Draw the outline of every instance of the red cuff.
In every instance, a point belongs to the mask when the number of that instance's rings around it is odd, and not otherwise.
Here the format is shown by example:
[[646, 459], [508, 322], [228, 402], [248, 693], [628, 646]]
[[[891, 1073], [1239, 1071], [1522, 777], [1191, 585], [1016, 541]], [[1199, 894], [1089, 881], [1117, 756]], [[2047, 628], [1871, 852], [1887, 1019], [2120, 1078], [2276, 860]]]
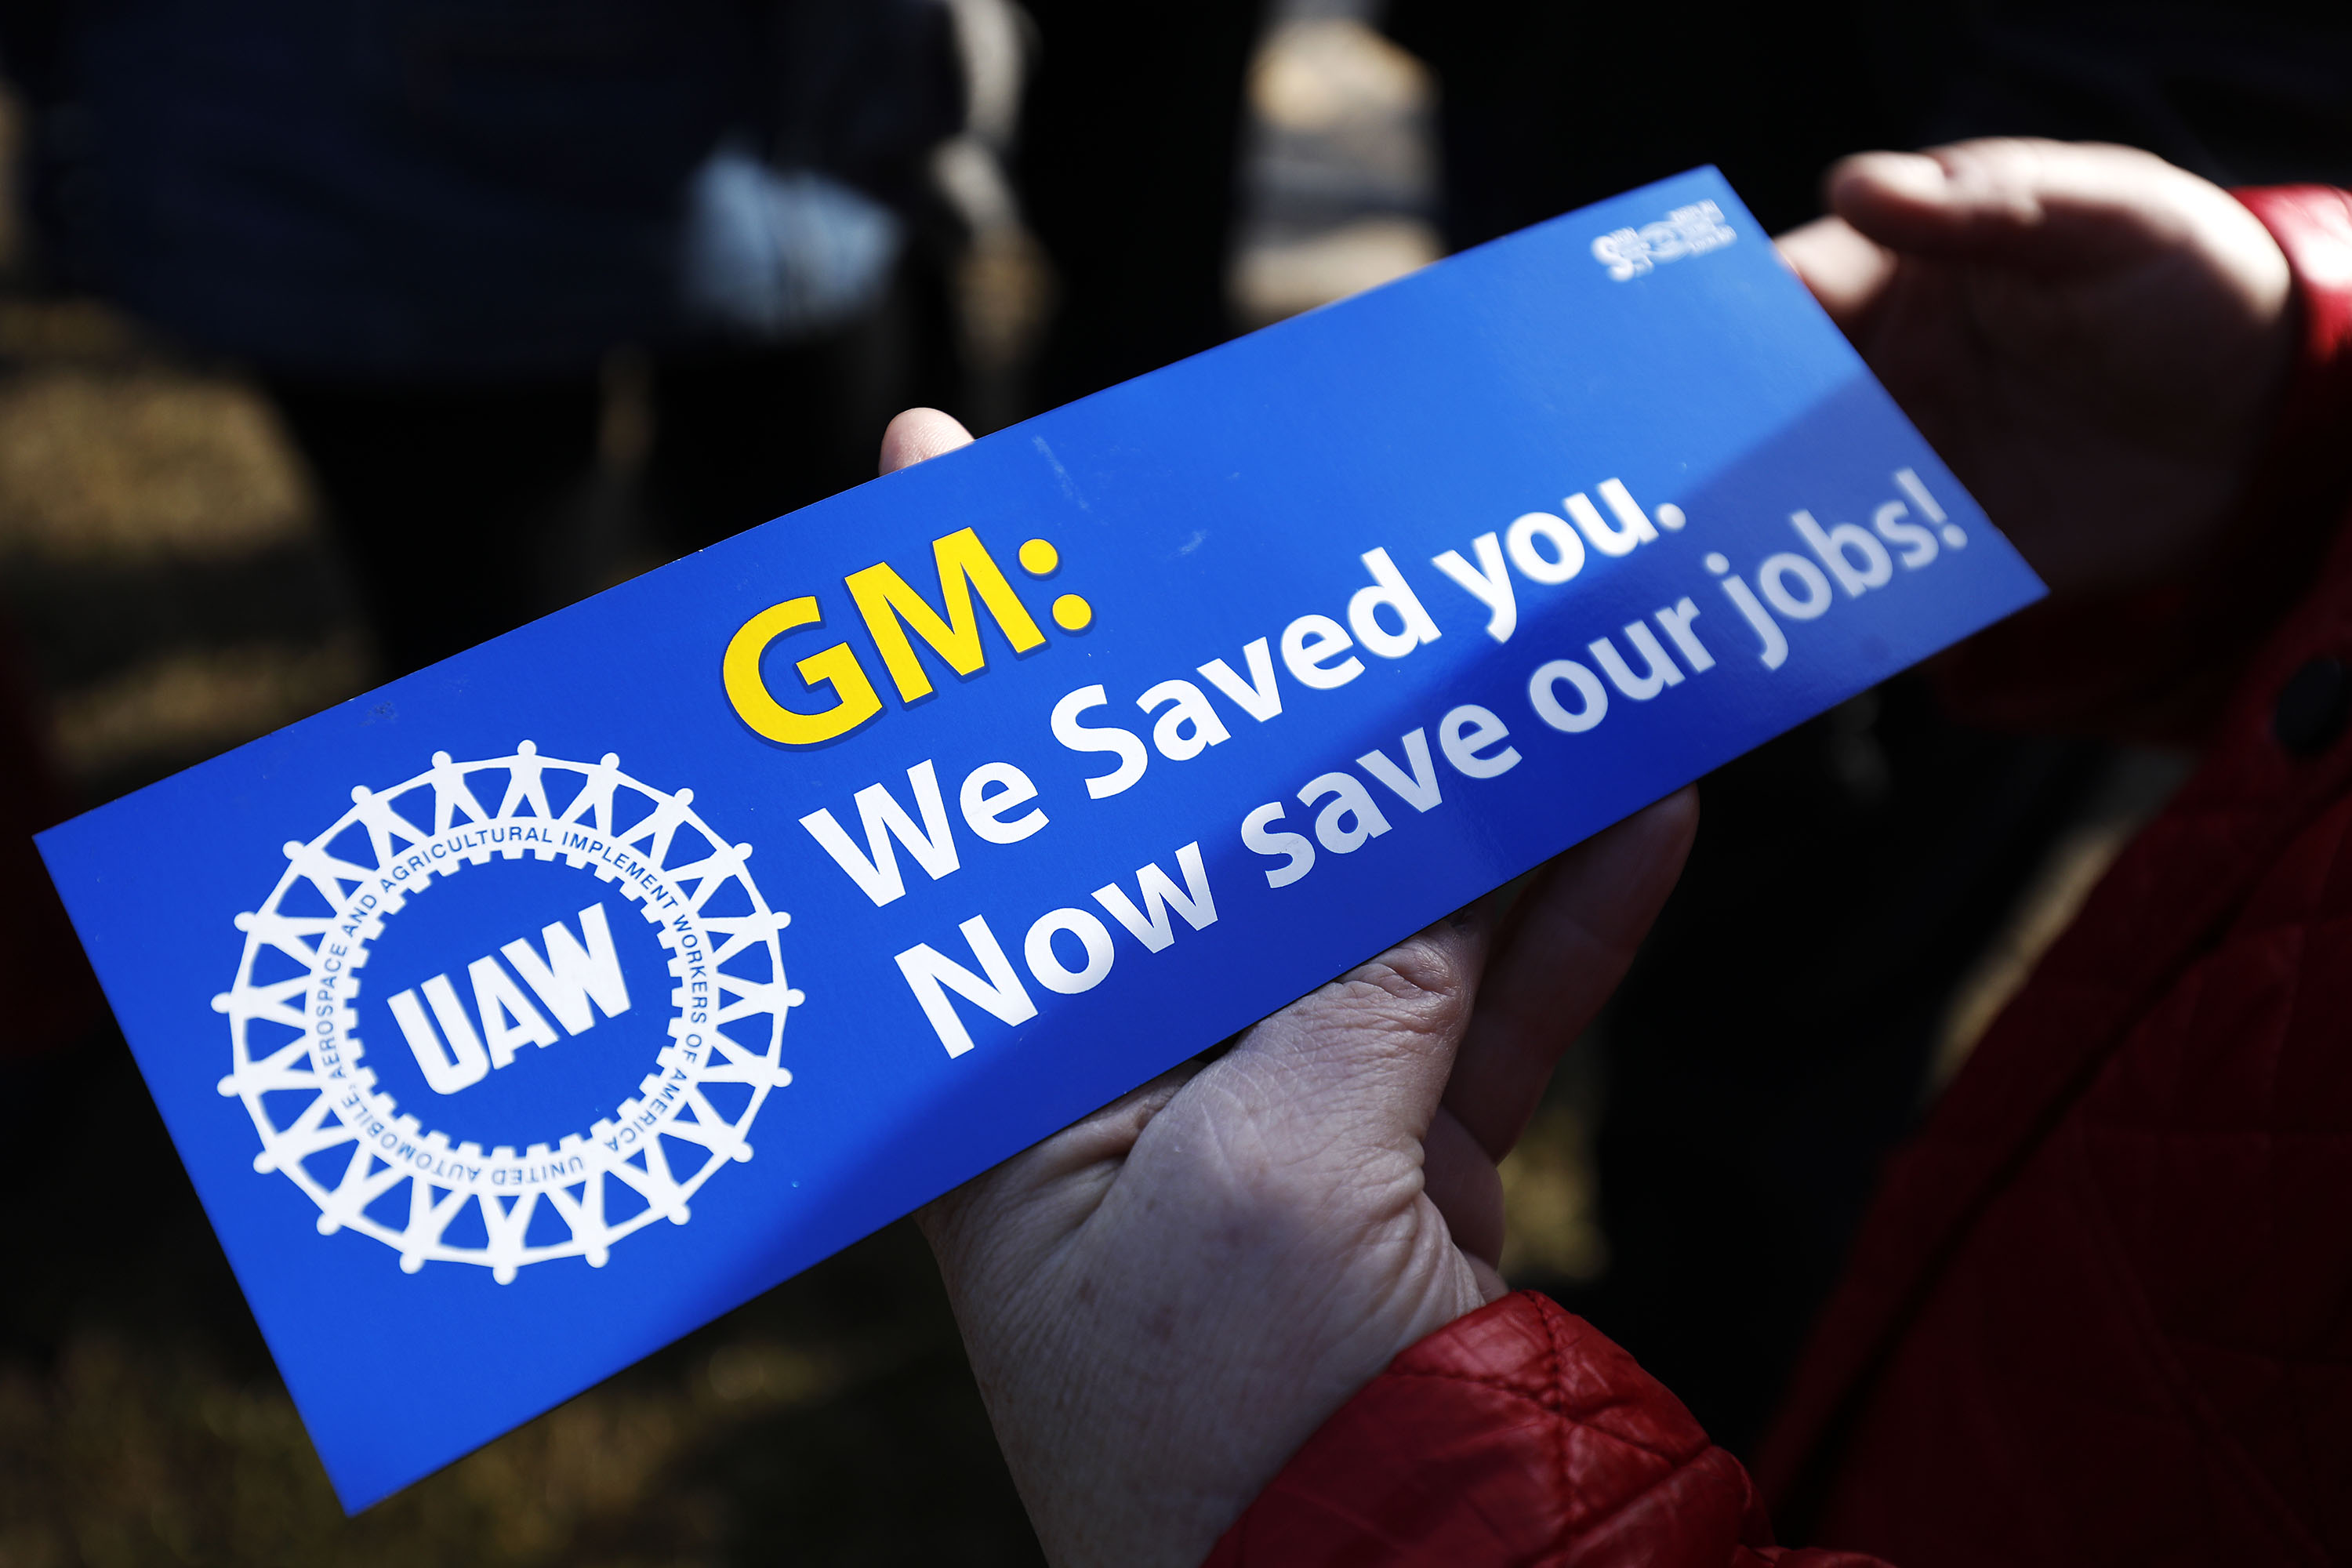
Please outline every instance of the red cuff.
[[2290, 263], [2300, 330], [2296, 354], [2272, 431], [2221, 549], [2175, 581], [2137, 594], [2091, 604], [2043, 602], [1963, 645], [1937, 663], [1939, 684], [1955, 712], [1974, 722], [2012, 728], [2073, 727], [2081, 713], [2105, 715], [2107, 728], [2139, 740], [2199, 742], [2253, 650], [2310, 585], [2352, 500], [2352, 194], [2328, 186], [2296, 185], [2233, 192], [2270, 231]]
[[2341, 485], [2347, 467], [2343, 452], [2315, 449], [2315, 444], [2335, 444], [2352, 425], [2352, 193], [2322, 184], [2252, 188], [2233, 193], [2268, 228], [2291, 264], [2302, 324], [2299, 352], [2270, 457], [2278, 465], [2316, 464], [2325, 473], [2313, 476]]
[[1491, 1568], [1574, 1561], [1587, 1568], [1884, 1568], [1875, 1558], [1774, 1547], [1759, 1497], [1738, 1460], [1712, 1444], [1678, 1401], [1612, 1342], [1542, 1296], [1521, 1291], [1460, 1320], [1411, 1347], [1324, 1425], [1216, 1545], [1208, 1568]]

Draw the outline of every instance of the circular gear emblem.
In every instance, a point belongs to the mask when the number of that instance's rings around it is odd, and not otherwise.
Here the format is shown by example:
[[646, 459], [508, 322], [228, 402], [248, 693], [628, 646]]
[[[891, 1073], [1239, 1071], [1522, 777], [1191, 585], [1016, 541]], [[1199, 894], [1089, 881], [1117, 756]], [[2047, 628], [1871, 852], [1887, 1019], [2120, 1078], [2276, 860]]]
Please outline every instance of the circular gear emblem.
[[436, 752], [428, 770], [386, 791], [353, 788], [351, 808], [316, 838], [286, 844], [287, 868], [260, 910], [236, 917], [246, 940], [233, 987], [213, 1000], [229, 1022], [232, 1068], [218, 1090], [243, 1101], [263, 1144], [254, 1167], [288, 1177], [317, 1205], [321, 1235], [354, 1229], [393, 1248], [409, 1273], [434, 1260], [485, 1266], [504, 1284], [525, 1265], [572, 1257], [601, 1268], [616, 1242], [660, 1218], [686, 1225], [691, 1198], [725, 1165], [752, 1158], [749, 1131], [770, 1093], [793, 1080], [780, 1060], [787, 1014], [804, 998], [787, 984], [779, 936], [790, 916], [770, 909], [747, 868], [751, 846], [726, 841], [693, 810], [691, 790], [665, 793], [622, 772], [616, 754], [588, 764], [543, 756], [526, 740], [511, 756], [461, 763]]

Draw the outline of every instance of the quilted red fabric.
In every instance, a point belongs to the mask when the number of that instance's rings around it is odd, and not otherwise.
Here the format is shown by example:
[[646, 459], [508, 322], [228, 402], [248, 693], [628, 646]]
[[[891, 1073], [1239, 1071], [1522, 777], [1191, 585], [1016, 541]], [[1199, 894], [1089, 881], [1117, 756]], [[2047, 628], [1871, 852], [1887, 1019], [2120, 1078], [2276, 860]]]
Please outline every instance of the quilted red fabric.
[[1613, 1343], [1543, 1297], [1524, 1291], [1489, 1305], [1408, 1350], [1314, 1436], [1217, 1546], [1210, 1568], [1315, 1568], [1318, 1565], [1581, 1564], [1591, 1568], [1872, 1568], [1867, 1557], [1775, 1548], [1760, 1499], [1735, 1458], [1711, 1443], [1680, 1404]]
[[[1852, 1568], [1881, 1558], [1908, 1568], [2089, 1563], [2314, 1563], [2352, 1561], [2352, 727], [2324, 725], [2281, 742], [2282, 694], [2319, 660], [2352, 667], [2352, 533], [2342, 526], [2352, 472], [2352, 195], [2302, 186], [2245, 195], [2295, 263], [2305, 342], [2259, 495], [2284, 540], [2336, 535], [2333, 554], [2257, 653], [2210, 733], [2207, 764], [2120, 860], [1891, 1168], [1757, 1468], [1783, 1533], [1822, 1544], [1803, 1552], [1774, 1549], [1749, 1479], [1665, 1391], [1597, 1332], [1537, 1297], [1509, 1297], [1415, 1345], [1326, 1424], [1218, 1545], [1212, 1564], [1668, 1564]], [[2235, 603], [2172, 623], [2211, 629], [2275, 589], [2275, 560], [2203, 587]]]

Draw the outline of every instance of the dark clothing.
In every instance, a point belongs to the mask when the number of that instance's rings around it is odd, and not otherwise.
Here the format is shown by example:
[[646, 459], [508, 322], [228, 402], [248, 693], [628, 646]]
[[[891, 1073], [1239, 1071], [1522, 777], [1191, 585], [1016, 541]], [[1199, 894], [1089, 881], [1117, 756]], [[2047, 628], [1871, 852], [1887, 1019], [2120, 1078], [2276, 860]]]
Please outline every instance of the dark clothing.
[[1234, 331], [1226, 305], [1244, 83], [1265, 0], [1194, 0], [1177, 5], [1079, 0], [1030, 0], [1041, 34], [1040, 59], [1024, 110], [1018, 176], [1027, 216], [1054, 261], [1060, 289], [1054, 322], [1034, 378], [1036, 405], [1055, 406], [1215, 345]]
[[35, 109], [34, 167], [44, 236], [71, 283], [103, 294], [193, 343], [289, 376], [340, 380], [537, 380], [589, 374], [615, 344], [667, 345], [688, 334], [677, 296], [688, 180], [725, 137], [782, 165], [824, 170], [888, 200], [911, 201], [928, 149], [961, 122], [962, 95], [944, 9], [925, 0], [61, 0], [34, 8], [0, 35]]
[[[395, 674], [447, 658], [605, 584], [594, 574], [610, 567], [579, 525], [590, 507], [605, 393], [594, 376], [540, 379], [373, 382], [268, 377], [268, 387], [336, 522], [386, 669]], [[644, 362], [644, 408], [653, 428], [632, 495], [604, 499], [634, 508], [652, 552], [683, 554], [870, 478], [876, 433], [906, 396], [886, 340], [897, 320], [887, 316], [804, 341], [754, 350], [658, 355]]]
[[672, 331], [677, 234], [688, 177], [726, 131], [756, 114], [759, 38], [752, 13], [726, 0], [563, 0], [559, 4], [463, 5], [442, 0], [143, 0], [83, 7], [64, 37], [58, 148], [59, 237], [75, 279], [191, 342], [288, 374], [338, 377], [538, 377], [590, 371], [609, 347]]
[[836, 178], [918, 216], [925, 159], [961, 122], [964, 91], [946, 8], [933, 0], [39, 0], [0, 30], [31, 103], [42, 238], [68, 282], [100, 293], [194, 347], [243, 360], [271, 391], [352, 560], [389, 675], [453, 654], [594, 587], [612, 563], [585, 563], [578, 522], [594, 470], [607, 357], [621, 347], [645, 350], [653, 437], [639, 495], [653, 546], [672, 553], [697, 548], [866, 478], [881, 424], [915, 393], [905, 371], [950, 333], [938, 310], [938, 258], [904, 252], [870, 302], [773, 342], [687, 300], [698, 178], [718, 149]]

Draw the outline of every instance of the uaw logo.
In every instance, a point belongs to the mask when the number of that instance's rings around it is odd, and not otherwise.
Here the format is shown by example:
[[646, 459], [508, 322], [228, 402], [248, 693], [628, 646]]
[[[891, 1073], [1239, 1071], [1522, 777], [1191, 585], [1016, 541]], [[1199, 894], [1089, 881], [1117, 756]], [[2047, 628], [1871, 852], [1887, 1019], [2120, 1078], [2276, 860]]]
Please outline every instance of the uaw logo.
[[213, 1002], [228, 1017], [233, 1066], [219, 1092], [242, 1100], [263, 1144], [254, 1167], [288, 1177], [318, 1206], [320, 1233], [357, 1230], [392, 1247], [411, 1274], [431, 1260], [483, 1265], [505, 1284], [525, 1265], [573, 1257], [601, 1268], [616, 1242], [658, 1219], [687, 1224], [691, 1198], [726, 1164], [752, 1158], [749, 1131], [769, 1093], [793, 1081], [780, 1059], [787, 1012], [804, 999], [787, 984], [779, 937], [790, 916], [770, 909], [747, 869], [751, 846], [730, 842], [697, 816], [690, 789], [667, 793], [625, 774], [611, 753], [593, 764], [547, 758], [525, 740], [513, 755], [462, 763], [436, 752], [428, 770], [389, 790], [352, 789], [351, 808], [316, 838], [286, 844], [287, 868], [260, 910], [236, 917], [246, 940], [234, 986]]

